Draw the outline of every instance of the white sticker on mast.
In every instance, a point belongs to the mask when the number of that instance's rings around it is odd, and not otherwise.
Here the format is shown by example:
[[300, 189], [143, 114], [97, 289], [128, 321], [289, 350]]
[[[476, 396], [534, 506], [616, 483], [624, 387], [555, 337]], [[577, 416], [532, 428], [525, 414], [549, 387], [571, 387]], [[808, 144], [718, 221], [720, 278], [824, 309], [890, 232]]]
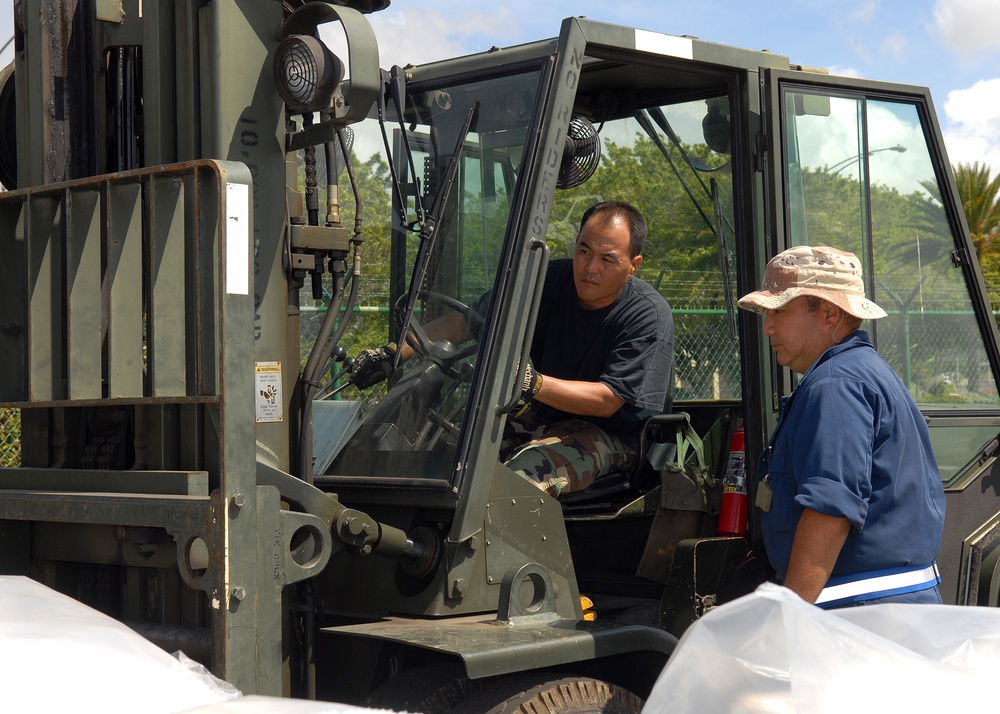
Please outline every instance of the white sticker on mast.
[[693, 60], [693, 41], [688, 38], [635, 29], [635, 46], [637, 50], [686, 59]]
[[249, 199], [249, 186], [244, 184], [226, 183], [226, 208], [227, 212], [226, 235], [226, 292], [230, 294], [249, 295], [250, 260]]

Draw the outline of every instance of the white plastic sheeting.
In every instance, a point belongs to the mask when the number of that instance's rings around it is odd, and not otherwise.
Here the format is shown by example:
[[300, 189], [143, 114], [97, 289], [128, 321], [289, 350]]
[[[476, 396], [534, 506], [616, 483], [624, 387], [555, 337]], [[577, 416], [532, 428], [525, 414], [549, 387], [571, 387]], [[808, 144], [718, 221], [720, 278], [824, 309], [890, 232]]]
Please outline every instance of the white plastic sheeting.
[[0, 576], [0, 710], [7, 712], [143, 712], [147, 714], [166, 714], [235, 698], [240, 694], [236, 689], [216, 678], [191, 660], [175, 658], [114, 619], [25, 577]]
[[767, 583], [752, 594], [712, 610], [686, 631], [649, 697], [642, 714], [746, 713], [763, 714], [914, 712], [970, 710], [994, 699], [1000, 677], [1000, 610], [959, 606], [884, 604], [826, 611], [807, 603], [787, 589]]
[[217, 678], [199, 664], [180, 654], [172, 656], [119, 622], [23, 576], [0, 576], [0, 712], [60, 712], [114, 714], [258, 714], [375, 714], [375, 710], [331, 703], [242, 695], [236, 688]]
[[185, 711], [179, 714], [396, 714], [387, 710], [367, 709], [338, 703], [288, 699], [255, 695], [251, 695], [229, 701]]

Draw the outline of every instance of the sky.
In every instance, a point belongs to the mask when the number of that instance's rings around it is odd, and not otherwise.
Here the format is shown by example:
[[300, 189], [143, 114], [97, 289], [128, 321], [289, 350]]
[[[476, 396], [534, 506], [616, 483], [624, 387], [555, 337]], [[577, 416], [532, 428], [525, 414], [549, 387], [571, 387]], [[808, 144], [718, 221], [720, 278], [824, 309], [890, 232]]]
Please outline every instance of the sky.
[[686, 3], [675, 0], [506, 0], [500, 3], [477, 0], [392, 0], [390, 7], [369, 17], [380, 45], [381, 66], [422, 62], [557, 36], [563, 17], [574, 16], [676, 35], [692, 35], [704, 40], [788, 56], [791, 63], [827, 69], [830, 73], [929, 87], [951, 164], [981, 162], [1000, 173], [1000, 0], [751, 0], [700, 0]]
[[[380, 64], [384, 67], [424, 62], [557, 36], [563, 17], [576, 16], [676, 35], [692, 35], [708, 41], [787, 55], [792, 63], [823, 68], [837, 74], [930, 87], [951, 163], [983, 162], [1000, 173], [1000, 0], [751, 0], [700, 0], [686, 3], [675, 0], [526, 0], [393, 0], [386, 10], [368, 16], [380, 44]], [[12, 0], [0, 0], [0, 46], [11, 36]], [[9, 63], [13, 51], [8, 47], [0, 56], [0, 62]]]

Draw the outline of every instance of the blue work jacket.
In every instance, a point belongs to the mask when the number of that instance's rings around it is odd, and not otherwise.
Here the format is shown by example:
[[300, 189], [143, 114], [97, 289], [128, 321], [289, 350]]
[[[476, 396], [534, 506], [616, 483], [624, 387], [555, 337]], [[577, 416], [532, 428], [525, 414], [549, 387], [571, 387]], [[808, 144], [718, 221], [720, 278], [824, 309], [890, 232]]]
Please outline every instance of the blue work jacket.
[[792, 394], [782, 400], [779, 422], [759, 465], [758, 478], [766, 478], [774, 493], [770, 510], [761, 513], [762, 533], [769, 558], [781, 580], [787, 572], [794, 534], [804, 508], [847, 519], [852, 527], [830, 577], [836, 577], [896, 567], [931, 563], [937, 556], [942, 542], [945, 502], [941, 479], [931, 447], [927, 424], [908, 390], [870, 342], [866, 332], [857, 331], [826, 351], [808, 370]]

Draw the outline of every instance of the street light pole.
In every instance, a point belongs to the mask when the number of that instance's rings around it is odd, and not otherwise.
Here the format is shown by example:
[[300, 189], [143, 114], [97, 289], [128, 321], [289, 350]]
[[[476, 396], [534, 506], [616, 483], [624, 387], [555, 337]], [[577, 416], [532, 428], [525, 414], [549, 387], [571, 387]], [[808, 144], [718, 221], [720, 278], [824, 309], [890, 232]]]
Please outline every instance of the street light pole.
[[[828, 175], [835, 175], [849, 166], [855, 161], [861, 158], [863, 154], [856, 154], [838, 162], [828, 167], [822, 172]], [[904, 153], [907, 149], [904, 145], [898, 144], [897, 145], [875, 149], [866, 153], [869, 157], [876, 153], [887, 151], [892, 151], [900, 153]]]

